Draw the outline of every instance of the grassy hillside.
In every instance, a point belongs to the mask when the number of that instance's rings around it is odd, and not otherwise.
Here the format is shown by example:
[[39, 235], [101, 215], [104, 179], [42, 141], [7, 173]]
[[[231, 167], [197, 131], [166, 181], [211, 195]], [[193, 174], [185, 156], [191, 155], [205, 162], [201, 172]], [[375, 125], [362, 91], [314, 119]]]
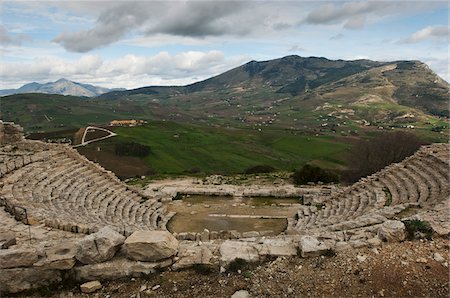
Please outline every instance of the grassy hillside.
[[207, 127], [195, 125], [179, 124], [171, 122], [152, 122], [145, 126], [130, 128], [119, 128], [115, 130], [118, 136], [98, 143], [92, 144], [85, 148], [79, 149], [82, 154], [89, 151], [91, 155], [95, 151], [98, 156], [107, 154], [111, 157], [109, 163], [114, 163], [114, 159], [120, 160], [121, 157], [112, 157], [114, 150], [114, 145], [120, 142], [132, 141], [150, 146], [152, 153], [143, 159], [148, 167], [157, 174], [178, 174], [200, 172], [209, 174], [218, 173], [224, 174], [243, 173], [247, 168], [257, 165], [271, 165], [277, 169], [290, 171], [303, 165], [308, 162], [324, 165], [329, 168], [342, 168], [343, 155], [348, 147], [348, 140], [333, 138], [329, 136], [312, 136], [296, 135], [294, 132], [282, 129], [269, 129], [262, 132], [252, 129], [244, 129], [212, 127]]

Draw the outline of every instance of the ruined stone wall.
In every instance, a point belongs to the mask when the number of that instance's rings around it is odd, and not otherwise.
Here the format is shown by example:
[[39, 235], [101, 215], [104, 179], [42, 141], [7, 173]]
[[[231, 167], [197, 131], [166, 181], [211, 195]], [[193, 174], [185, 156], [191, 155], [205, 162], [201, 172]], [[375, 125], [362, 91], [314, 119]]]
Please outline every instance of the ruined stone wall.
[[0, 120], [0, 146], [3, 146], [7, 144], [11, 144], [19, 142], [23, 140], [24, 139], [23, 132], [23, 128], [19, 125], [15, 124], [11, 122], [4, 122]]

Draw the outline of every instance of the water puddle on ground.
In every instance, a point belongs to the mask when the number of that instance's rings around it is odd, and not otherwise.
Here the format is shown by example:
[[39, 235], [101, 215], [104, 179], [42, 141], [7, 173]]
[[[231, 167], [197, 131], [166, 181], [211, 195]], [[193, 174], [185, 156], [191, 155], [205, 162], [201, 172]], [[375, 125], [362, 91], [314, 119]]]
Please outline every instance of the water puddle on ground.
[[254, 231], [272, 231], [270, 234], [276, 235], [285, 230], [287, 225], [287, 218], [293, 218], [298, 210], [300, 202], [299, 198], [283, 198], [267, 197], [239, 198], [219, 196], [204, 196], [190, 195], [174, 201], [168, 206], [170, 211], [178, 212], [168, 224], [169, 231], [178, 233], [185, 232], [202, 232], [205, 228], [210, 231], [235, 230], [239, 232]]

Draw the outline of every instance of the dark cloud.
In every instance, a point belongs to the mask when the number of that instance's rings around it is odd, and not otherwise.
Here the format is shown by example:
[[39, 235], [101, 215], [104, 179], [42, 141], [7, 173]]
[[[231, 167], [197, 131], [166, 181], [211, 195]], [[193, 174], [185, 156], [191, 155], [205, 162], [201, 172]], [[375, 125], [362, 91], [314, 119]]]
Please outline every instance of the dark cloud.
[[188, 2], [180, 4], [180, 6], [169, 10], [164, 17], [158, 23], [150, 25], [146, 32], [148, 34], [160, 33], [181, 36], [201, 37], [222, 35], [227, 34], [244, 34], [248, 31], [242, 28], [239, 24], [232, 23], [227, 17], [238, 12], [243, 8], [244, 4], [239, 2], [227, 1], [225, 2]]
[[145, 7], [144, 3], [129, 3], [127, 4], [122, 4], [111, 8], [101, 13], [94, 28], [87, 30], [71, 33], [73, 32], [65, 32], [56, 37], [53, 41], [60, 44], [69, 51], [78, 52], [87, 52], [93, 49], [108, 45], [119, 40], [122, 37], [129, 31], [144, 23], [145, 21], [151, 14]]
[[242, 35], [248, 33], [247, 29], [233, 22], [227, 17], [240, 11], [246, 4], [232, 1], [220, 2], [131, 2], [114, 6], [102, 12], [93, 28], [75, 33], [65, 32], [56, 37], [53, 41], [62, 45], [65, 49], [75, 52], [87, 52], [96, 48], [108, 45], [119, 40], [129, 31], [140, 29], [145, 35], [160, 34], [166, 34], [178, 36], [203, 37], [230, 34]]

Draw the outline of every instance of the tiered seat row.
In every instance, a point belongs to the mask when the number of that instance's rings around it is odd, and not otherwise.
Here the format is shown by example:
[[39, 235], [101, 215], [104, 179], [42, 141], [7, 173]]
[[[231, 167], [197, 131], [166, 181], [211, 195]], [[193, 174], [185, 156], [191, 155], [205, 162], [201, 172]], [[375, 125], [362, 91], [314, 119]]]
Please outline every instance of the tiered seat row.
[[428, 208], [438, 204], [449, 197], [449, 144], [435, 144], [430, 146], [424, 146], [412, 156], [399, 163], [390, 165], [381, 171], [363, 179], [332, 197], [319, 209], [314, 206], [303, 206], [298, 212], [295, 220], [290, 220], [288, 228], [296, 231], [305, 230], [323, 229], [336, 230], [382, 222], [386, 217], [392, 216], [408, 207], [413, 206], [420, 208]]
[[166, 229], [166, 224], [174, 214], [167, 211], [161, 203], [154, 199], [147, 199], [119, 181], [116, 176], [84, 158], [74, 150], [62, 145], [54, 145], [51, 149], [40, 152], [30, 152], [20, 155], [0, 154], [0, 168], [5, 168], [2, 187], [0, 189], [0, 195], [8, 200], [12, 204], [26, 208], [30, 218], [43, 222], [48, 226], [74, 232], [89, 233], [96, 230], [105, 225], [111, 226], [123, 234], [128, 234], [136, 230]]

